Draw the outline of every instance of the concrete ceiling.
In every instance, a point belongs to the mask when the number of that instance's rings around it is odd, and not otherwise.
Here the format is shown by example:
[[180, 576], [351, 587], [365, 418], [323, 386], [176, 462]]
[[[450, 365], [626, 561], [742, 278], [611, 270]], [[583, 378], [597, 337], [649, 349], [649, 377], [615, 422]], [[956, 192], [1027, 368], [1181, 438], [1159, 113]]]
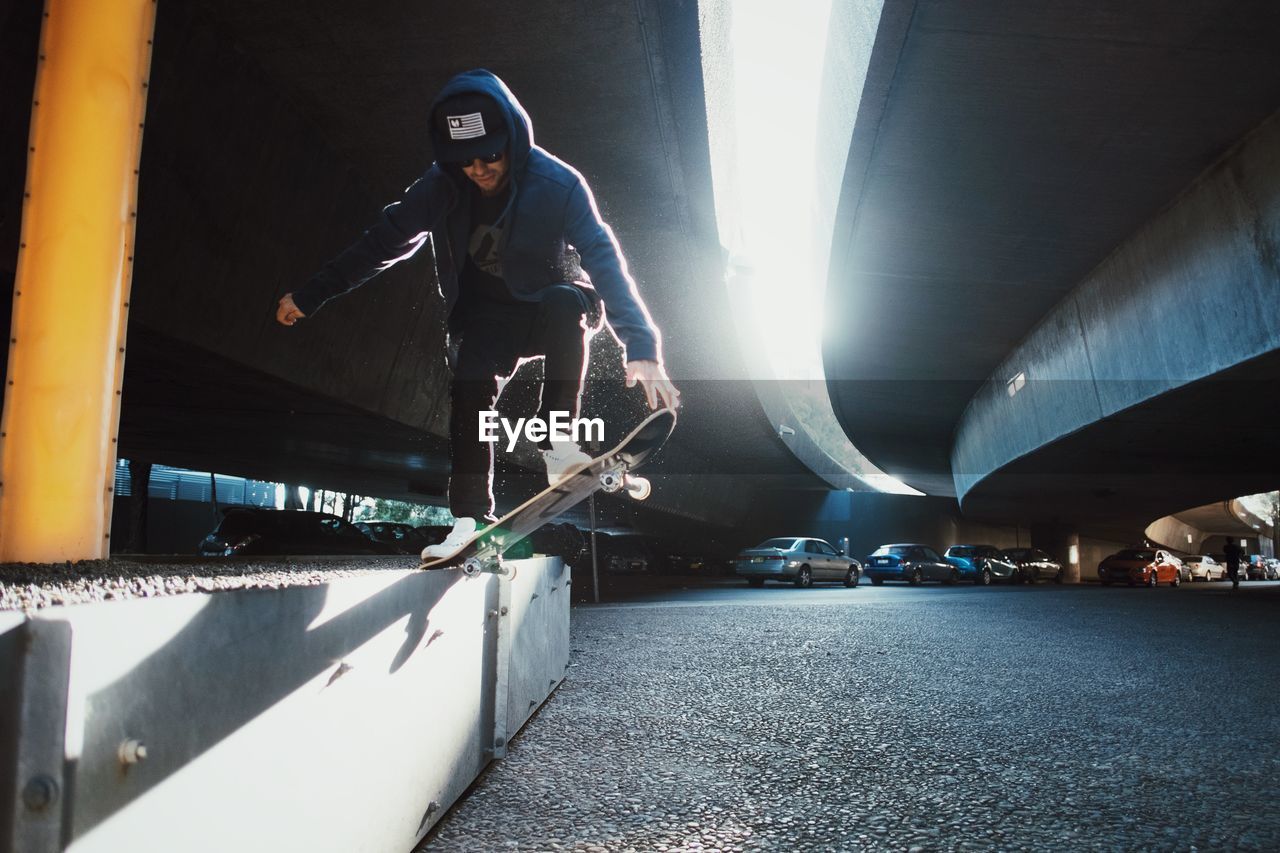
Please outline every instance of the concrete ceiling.
[[1098, 263], [1280, 104], [1280, 6], [1270, 0], [1089, 2], [1078, 0], [999, 0], [890, 2], [886, 5], [843, 186], [828, 307], [841, 318], [825, 342], [825, 364], [834, 408], [851, 440], [877, 465], [927, 493], [954, 496], [949, 454], [958, 419], [972, 396], [1010, 349]]
[[[697, 6], [695, 0], [531, 3], [508, 0], [462, 4], [379, 3], [373, 9], [332, 0], [304, 5], [248, 0], [197, 3], [177, 15], [196, 15], [212, 34], [256, 65], [270, 86], [302, 111], [326, 146], [384, 200], [390, 200], [430, 163], [424, 136], [426, 106], [449, 76], [470, 67], [487, 67], [505, 79], [533, 117], [537, 142], [579, 168], [591, 183], [603, 214], [616, 232], [644, 296], [663, 333], [668, 365], [685, 395], [680, 430], [658, 464], [671, 474], [723, 475], [771, 485], [820, 487], [822, 483], [790, 455], [765, 419], [740, 360], [728, 314], [711, 188], [698, 43]], [[156, 49], [160, 51], [168, 24], [161, 9]], [[351, 447], [351, 464], [377, 445]], [[298, 269], [299, 281], [313, 271]]]
[[[762, 412], [732, 334], [711, 190], [695, 0], [527, 3], [516, 0], [427, 5], [401, 0], [364, 5], [328, 0], [297, 5], [270, 0], [198, 0], [189, 4], [159, 4], [140, 192], [139, 252], [121, 428], [121, 452], [172, 464], [398, 497], [439, 498], [447, 458], [437, 418], [433, 430], [291, 384], [281, 343], [263, 345], [264, 307], [359, 235], [335, 215], [336, 196], [297, 204], [306, 170], [279, 158], [307, 159], [311, 146], [326, 151], [315, 163], [337, 163], [346, 183], [377, 203], [347, 216], [371, 217], [430, 165], [424, 138], [426, 108], [440, 86], [459, 70], [485, 66], [505, 79], [533, 117], [537, 142], [584, 172], [663, 333], [668, 366], [685, 394], [680, 429], [659, 462], [667, 474], [700, 477], [739, 504], [753, 485], [820, 488], [823, 483], [789, 454]], [[21, 25], [5, 32], [14, 69], [30, 69], [40, 19], [17, 0], [0, 0], [0, 20]], [[27, 98], [6, 98], [5, 189], [21, 188]], [[262, 116], [274, 108], [298, 114], [305, 129], [292, 153], [265, 137], [255, 162], [253, 136]], [[275, 209], [280, 233], [257, 231], [250, 246], [217, 237], [244, 234], [243, 218]], [[267, 192], [273, 169], [296, 185], [283, 199]], [[675, 509], [687, 516], [696, 513], [697, 487]], [[5, 212], [21, 207], [16, 194], [6, 191]], [[275, 253], [274, 267], [264, 269], [259, 259]], [[366, 301], [350, 311], [377, 311]], [[214, 236], [191, 240], [192, 229]], [[184, 260], [180, 247], [199, 249]]]
[[[1098, 262], [1280, 103], [1280, 5], [1260, 1], [1160, 3], [890, 0], [886, 5], [843, 185], [828, 308], [838, 316], [824, 350], [833, 404], [848, 435], [877, 465], [931, 494], [954, 495], [949, 466], [952, 435], [965, 404], [1008, 350]], [[303, 115], [315, 146], [325, 148], [369, 197], [386, 202], [425, 169], [424, 108], [440, 85], [457, 71], [483, 65], [505, 78], [533, 116], [539, 142], [586, 173], [665, 336], [669, 364], [685, 392], [686, 408], [666, 465], [729, 492], [743, 485], [821, 488], [822, 484], [790, 455], [764, 416], [732, 333], [712, 203], [695, 0], [638, 0], [432, 4], [199, 0], [185, 5], [159, 4], [156, 67], [181, 67], [181, 75], [153, 79], [151, 103], [252, 135], [255, 125], [234, 107], [269, 95]], [[280, 383], [280, 366], [262, 355], [240, 361], [166, 337], [163, 317], [131, 328], [120, 447], [159, 461], [290, 481], [328, 477], [334, 485], [372, 494], [439, 496], [445, 451], [437, 433]], [[1, 267], [15, 254], [29, 82], [19, 80], [3, 92]], [[158, 152], [144, 148], [143, 181], [181, 179], [193, 200], [246, 191], [224, 183], [238, 168], [214, 133], [181, 173], [147, 167]], [[32, 67], [39, 5], [0, 0], [5, 79]], [[305, 281], [315, 262], [342, 247], [325, 210], [282, 211], [297, 236], [311, 216], [334, 242], [282, 265], [291, 281]], [[1083, 493], [1104, 504], [1114, 492], [1093, 469], [1044, 504], [1068, 512]], [[226, 227], [235, 205], [206, 210], [150, 210], [150, 220], [196, 221], [215, 234]], [[1028, 480], [996, 484], [985, 495], [994, 515], [1016, 509]], [[168, 274], [134, 281], [140, 306], [176, 284]], [[260, 274], [227, 245], [222, 281]], [[207, 41], [213, 62], [187, 63], [178, 34]], [[1023, 471], [1033, 478], [1069, 464], [1076, 445]], [[252, 69], [253, 87], [227, 95], [230, 66]], [[148, 140], [164, 139], [165, 114], [148, 115]], [[237, 323], [238, 306], [222, 306], [209, 323]], [[1172, 511], [1165, 496], [1142, 521]], [[161, 246], [166, 234], [162, 223], [149, 239]], [[1117, 448], [1144, 440], [1131, 430]]]

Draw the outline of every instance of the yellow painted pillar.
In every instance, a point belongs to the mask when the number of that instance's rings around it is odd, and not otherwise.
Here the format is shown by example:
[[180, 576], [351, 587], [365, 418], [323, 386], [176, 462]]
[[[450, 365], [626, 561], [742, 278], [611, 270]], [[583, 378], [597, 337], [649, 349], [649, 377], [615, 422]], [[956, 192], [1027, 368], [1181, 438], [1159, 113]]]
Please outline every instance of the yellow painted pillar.
[[155, 13], [155, 0], [46, 0], [34, 97], [3, 418], [0, 422], [0, 562], [49, 562], [104, 558], [108, 555], [127, 311], [133, 264], [137, 182]]

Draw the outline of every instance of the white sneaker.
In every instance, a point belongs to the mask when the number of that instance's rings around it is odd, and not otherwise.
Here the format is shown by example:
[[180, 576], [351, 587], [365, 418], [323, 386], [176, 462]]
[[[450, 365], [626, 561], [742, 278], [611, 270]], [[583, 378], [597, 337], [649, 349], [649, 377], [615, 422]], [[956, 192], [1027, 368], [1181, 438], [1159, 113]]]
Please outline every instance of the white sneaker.
[[553, 442], [552, 449], [540, 451], [546, 467], [548, 484], [555, 485], [569, 475], [592, 461], [592, 457], [583, 451], [577, 443], [571, 442]]
[[448, 556], [458, 550], [464, 543], [487, 525], [480, 525], [475, 518], [467, 517], [456, 518], [453, 528], [444, 540], [438, 544], [427, 546], [421, 553], [421, 557], [424, 561], [438, 559]]

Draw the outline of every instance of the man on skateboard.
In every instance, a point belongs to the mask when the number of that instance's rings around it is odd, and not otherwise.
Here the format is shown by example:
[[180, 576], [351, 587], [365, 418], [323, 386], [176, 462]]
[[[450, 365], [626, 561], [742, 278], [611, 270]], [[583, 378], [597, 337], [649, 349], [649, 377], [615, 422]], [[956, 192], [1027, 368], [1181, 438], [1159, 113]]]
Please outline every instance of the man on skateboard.
[[[499, 77], [482, 69], [461, 73], [446, 84], [428, 111], [429, 133], [437, 160], [363, 235], [297, 291], [281, 297], [275, 318], [286, 327], [313, 314], [328, 300], [362, 285], [387, 267], [416, 253], [430, 237], [448, 325], [447, 353], [452, 367], [450, 434], [451, 474], [449, 498], [456, 525], [445, 540], [422, 551], [424, 561], [446, 556], [495, 519], [492, 490], [493, 444], [480, 440], [480, 413], [494, 408], [501, 378], [511, 375], [521, 358], [545, 357], [540, 417], [549, 424], [555, 411], [578, 417], [590, 336], [606, 321], [625, 349], [626, 386], [641, 385], [651, 409], [678, 407], [679, 394], [664, 370], [659, 333], [637, 291], [611, 229], [601, 219], [585, 179], [570, 166], [534, 144], [531, 119]], [[550, 485], [591, 459], [576, 443], [549, 438], [539, 443]]]

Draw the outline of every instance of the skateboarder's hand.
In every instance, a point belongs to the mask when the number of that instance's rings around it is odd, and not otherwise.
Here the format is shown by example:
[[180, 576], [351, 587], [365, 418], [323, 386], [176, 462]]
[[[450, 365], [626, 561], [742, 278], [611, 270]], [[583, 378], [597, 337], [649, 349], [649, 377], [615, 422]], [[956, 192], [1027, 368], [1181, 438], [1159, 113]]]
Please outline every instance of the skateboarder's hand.
[[626, 363], [626, 388], [634, 387], [638, 381], [643, 388], [650, 410], [659, 409], [659, 398], [664, 408], [678, 409], [680, 394], [667, 375], [661, 363], [653, 360], [635, 360]]
[[297, 307], [292, 298], [292, 293], [287, 293], [279, 300], [276, 318], [279, 323], [283, 325], [290, 326], [294, 325], [298, 319], [305, 318], [306, 315]]

